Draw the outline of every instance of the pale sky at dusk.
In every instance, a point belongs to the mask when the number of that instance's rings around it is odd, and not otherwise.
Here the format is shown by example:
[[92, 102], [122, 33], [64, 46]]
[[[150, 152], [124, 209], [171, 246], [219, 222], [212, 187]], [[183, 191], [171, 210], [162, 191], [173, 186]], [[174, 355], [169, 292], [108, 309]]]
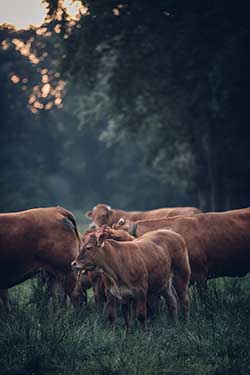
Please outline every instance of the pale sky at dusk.
[[[38, 26], [43, 23], [46, 13], [45, 5], [41, 4], [41, 0], [0, 0], [0, 24], [5, 23], [14, 24], [18, 28], [25, 28], [29, 26], [29, 25], [33, 25]], [[76, 6], [69, 6], [73, 2], [68, 0], [64, 2], [68, 9], [71, 8], [70, 11], [71, 14], [76, 12]]]
[[39, 0], [0, 0], [0, 24], [5, 23], [14, 24], [18, 28], [25, 28], [30, 25], [40, 25], [43, 21], [46, 13], [44, 4], [43, 6]]

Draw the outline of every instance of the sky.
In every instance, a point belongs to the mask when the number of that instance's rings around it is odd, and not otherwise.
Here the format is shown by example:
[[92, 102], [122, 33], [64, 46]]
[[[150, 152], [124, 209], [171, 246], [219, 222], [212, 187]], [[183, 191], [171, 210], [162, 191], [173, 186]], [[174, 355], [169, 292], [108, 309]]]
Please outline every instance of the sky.
[[[46, 9], [44, 4], [41, 4], [41, 0], [0, 0], [0, 24], [5, 23], [14, 24], [17, 29], [23, 28], [27, 28], [29, 25], [33, 25], [38, 26], [42, 24], [46, 14]], [[69, 13], [76, 13], [72, 6]], [[68, 6], [72, 2], [68, 0], [64, 2]]]
[[45, 17], [46, 12], [45, 5], [42, 5], [39, 0], [0, 0], [0, 24], [5, 23], [14, 24], [18, 28], [25, 28], [30, 25], [38, 25], [42, 24]]

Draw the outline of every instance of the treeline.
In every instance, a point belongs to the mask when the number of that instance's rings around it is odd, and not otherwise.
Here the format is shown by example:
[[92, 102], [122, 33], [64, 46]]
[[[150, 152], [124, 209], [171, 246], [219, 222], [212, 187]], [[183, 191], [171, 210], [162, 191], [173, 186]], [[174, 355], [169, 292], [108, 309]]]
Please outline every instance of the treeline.
[[[79, 119], [72, 110], [76, 94], [73, 90], [62, 90], [57, 97], [55, 92], [62, 79], [59, 70], [62, 53], [57, 34], [53, 32], [58, 22], [50, 22], [37, 30], [17, 31], [7, 25], [3, 25], [0, 30], [0, 109], [1, 117], [0, 160], [1, 179], [0, 190], [0, 211], [5, 212], [26, 209], [32, 207], [54, 205], [60, 204], [75, 210], [84, 210], [91, 207], [99, 201], [108, 202], [113, 205], [141, 209], [163, 205], [167, 198], [171, 202], [178, 201], [179, 196], [162, 184], [157, 173], [150, 168], [144, 167], [144, 146], [134, 139], [121, 145], [107, 145], [98, 138], [106, 125], [105, 120], [93, 127], [88, 123], [79, 128]], [[63, 98], [64, 107], [55, 105], [55, 100]], [[46, 96], [46, 84], [52, 86]]]
[[[186, 205], [197, 205], [204, 209], [219, 210], [249, 205], [250, 189], [250, 165], [249, 150], [250, 136], [249, 119], [250, 56], [248, 50], [250, 44], [249, 5], [247, 1], [239, 1], [236, 7], [224, 0], [217, 2], [192, 0], [185, 2], [179, 0], [151, 2], [145, 0], [125, 1], [86, 1], [88, 8], [79, 20], [69, 23], [65, 13], [59, 17], [58, 10], [62, 2], [48, 1], [48, 12], [55, 18], [40, 29], [17, 32], [7, 27], [1, 27], [0, 76], [1, 142], [0, 146], [1, 174], [1, 212], [43, 205], [62, 204], [70, 208], [87, 208], [99, 201], [129, 209], [145, 209], [159, 206]], [[32, 61], [19, 51], [13, 41], [14, 37], [30, 44], [30, 52], [39, 57], [39, 62]], [[13, 74], [29, 81], [13, 83]], [[50, 89], [46, 97], [46, 75], [49, 79]], [[54, 92], [59, 84], [61, 91], [56, 97]], [[32, 103], [35, 88], [36, 100]]]
[[[184, 2], [180, 0], [159, 1], [153, 4], [147, 0], [125, 1], [105, 0], [101, 2], [91, 1], [81, 2], [89, 8], [77, 24], [70, 37], [64, 43], [66, 58], [63, 63], [64, 75], [74, 82], [74, 86], [80, 89], [76, 104], [80, 123], [92, 123], [105, 118], [107, 125], [102, 137], [112, 143], [131, 137], [139, 139], [145, 146], [147, 163], [154, 167], [158, 172], [162, 181], [176, 189], [190, 189], [202, 208], [216, 210], [249, 205], [250, 172], [249, 149], [249, 95], [250, 77], [249, 73], [250, 53], [249, 2], [242, 0], [235, 4], [223, 0], [219, 2], [193, 0]], [[48, 2], [51, 6], [51, 12], [55, 11], [58, 1]]]

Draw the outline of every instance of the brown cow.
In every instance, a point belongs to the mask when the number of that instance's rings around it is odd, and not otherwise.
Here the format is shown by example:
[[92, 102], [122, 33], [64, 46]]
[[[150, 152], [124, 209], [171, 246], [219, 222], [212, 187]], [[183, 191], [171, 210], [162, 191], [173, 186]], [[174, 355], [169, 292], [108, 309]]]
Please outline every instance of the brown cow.
[[164, 217], [171, 217], [179, 215], [191, 216], [197, 214], [201, 212], [198, 208], [192, 207], [186, 207], [164, 208], [156, 209], [148, 211], [126, 211], [117, 209], [113, 209], [109, 206], [105, 204], [99, 204], [90, 211], [87, 211], [85, 215], [91, 220], [90, 228], [94, 228], [99, 227], [105, 224], [109, 225], [110, 227], [114, 224], [122, 217], [127, 218], [133, 221], [139, 220], [150, 219], [154, 219]]
[[[82, 245], [81, 251], [78, 257], [72, 263], [73, 269], [83, 269], [87, 271], [92, 271], [94, 270], [101, 271], [105, 281], [105, 293], [108, 299], [108, 305], [112, 306], [119, 299], [122, 303], [122, 308], [126, 326], [129, 326], [130, 316], [130, 311], [131, 299], [135, 300], [134, 301], [137, 319], [144, 325], [146, 317], [146, 298], [148, 287], [148, 272], [142, 257], [131, 241], [128, 246], [123, 247], [122, 252], [117, 248], [122, 244], [113, 240], [105, 240], [101, 244], [94, 233], [91, 233]], [[114, 309], [109, 311], [109, 318], [112, 323], [115, 318]]]
[[[175, 287], [186, 317], [189, 315], [189, 300], [187, 292], [190, 274], [190, 269], [184, 240], [178, 234], [165, 230], [161, 230], [150, 233], [132, 242], [119, 242], [112, 240], [104, 240], [107, 236], [107, 230], [103, 231], [104, 251], [107, 246], [111, 246], [112, 252], [108, 247], [109, 257], [105, 259], [105, 255], [100, 247], [99, 251], [90, 247], [90, 251], [88, 255], [88, 243], [86, 243], [83, 252], [83, 260], [81, 264], [81, 254], [72, 266], [89, 267], [88, 261], [93, 267], [93, 263], [100, 268], [104, 269], [106, 273], [111, 275], [120, 289], [119, 283], [121, 279], [128, 280], [131, 274], [131, 268], [139, 255], [143, 260], [148, 272], [148, 292], [147, 296], [149, 305], [157, 303], [160, 295], [164, 296], [167, 302], [171, 316], [177, 320], [177, 304], [171, 288], [172, 272], [174, 276]], [[126, 283], [126, 288], [129, 288], [131, 280]], [[97, 256], [103, 257], [101, 263]], [[112, 268], [119, 266], [115, 271]], [[99, 239], [102, 235], [96, 235]], [[137, 272], [141, 272], [138, 268]], [[133, 285], [134, 289], [137, 286]]]
[[[81, 243], [77, 229], [74, 216], [68, 211], [61, 207], [51, 207], [47, 208], [39, 208], [13, 213], [0, 214], [0, 289], [8, 289], [28, 279], [41, 270], [43, 270], [55, 276], [61, 283], [65, 292], [71, 299], [75, 305], [80, 297], [74, 294], [74, 290], [76, 279], [72, 270], [71, 265], [72, 260], [78, 255]], [[1, 297], [3, 298], [7, 295], [2, 290]]]
[[[85, 301], [87, 304], [87, 289], [93, 288], [94, 299], [98, 311], [102, 311], [104, 306], [107, 301], [107, 297], [106, 296], [104, 279], [103, 275], [99, 272], [94, 271], [90, 272], [83, 273], [79, 278], [77, 285], [77, 290], [80, 295], [86, 296]], [[130, 241], [135, 239], [128, 232], [121, 230], [122, 231], [112, 230], [110, 227], [103, 225], [102, 228], [97, 231], [96, 229], [89, 230], [80, 236], [82, 243], [86, 242], [91, 234], [97, 233], [106, 233], [106, 239], [112, 239], [120, 241]]]
[[[154, 239], [157, 234], [158, 236], [156, 242], [161, 245], [161, 246], [164, 251], [171, 266], [171, 272], [173, 277], [175, 290], [176, 290], [182, 308], [186, 319], [189, 317], [189, 305], [188, 288], [191, 272], [186, 244], [182, 236], [170, 230], [159, 231], [153, 233]], [[136, 239], [126, 231], [119, 229], [112, 229], [108, 227], [104, 227], [103, 232], [106, 236], [106, 238], [111, 238], [120, 241], [132, 241]], [[153, 312], [158, 306], [158, 301], [159, 299], [157, 293], [152, 293], [148, 298], [148, 303], [149, 311]], [[157, 278], [157, 274], [153, 274], [159, 269], [151, 269], [152, 264], [150, 262], [146, 262], [149, 266], [149, 273]]]
[[215, 212], [199, 214], [192, 217], [178, 217], [165, 219], [146, 220], [133, 222], [123, 218], [113, 227], [126, 230], [130, 233], [134, 233], [138, 238], [148, 232], [161, 228], [169, 228], [179, 233], [185, 240], [187, 245], [191, 268], [192, 273], [191, 278], [192, 282], [199, 281], [203, 281], [205, 285], [208, 278], [213, 278], [227, 276], [236, 277], [246, 275], [250, 270], [250, 208], [241, 209], [222, 212]]

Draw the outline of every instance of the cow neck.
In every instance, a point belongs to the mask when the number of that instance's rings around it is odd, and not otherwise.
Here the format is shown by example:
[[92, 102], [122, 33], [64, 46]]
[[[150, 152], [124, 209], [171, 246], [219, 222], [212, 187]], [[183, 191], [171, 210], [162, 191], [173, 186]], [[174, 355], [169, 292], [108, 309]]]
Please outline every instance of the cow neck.
[[[123, 250], [122, 248], [123, 246], [122, 242], [113, 240], [114, 239], [109, 239], [105, 241], [105, 244], [104, 251], [105, 249], [109, 256], [109, 259], [113, 259], [114, 260], [113, 267], [108, 265], [104, 266], [106, 272], [110, 274], [118, 285], [124, 285], [130, 288], [131, 287], [130, 283], [127, 282], [126, 277], [124, 280], [124, 268], [126, 268], [126, 265], [122, 264], [121, 261], [120, 257], [121, 253]], [[118, 248], [114, 248], [114, 246], [118, 246]], [[117, 264], [121, 266], [117, 268]], [[114, 254], [115, 252], [116, 256], [114, 258]], [[114, 252], [111, 251], [114, 250]]]
[[[139, 237], [143, 235], [148, 232], [162, 228], [162, 224], [158, 224], [165, 219], [155, 219], [151, 220], [141, 221], [137, 222], [137, 227], [136, 229], [137, 237]], [[167, 220], [169, 220], [168, 218]]]
[[114, 270], [110, 264], [113, 258], [112, 250], [111, 252], [110, 250], [110, 246], [105, 240], [105, 244], [101, 251], [102, 252], [102, 256], [100, 261], [99, 263], [99, 267], [101, 268], [108, 274], [117, 282], [118, 281], [118, 277], [116, 271], [118, 270]]
[[143, 235], [147, 232], [148, 232], [147, 228], [144, 228], [143, 224], [142, 224], [139, 222], [135, 222], [130, 229], [130, 234], [136, 238], [137, 238]]

